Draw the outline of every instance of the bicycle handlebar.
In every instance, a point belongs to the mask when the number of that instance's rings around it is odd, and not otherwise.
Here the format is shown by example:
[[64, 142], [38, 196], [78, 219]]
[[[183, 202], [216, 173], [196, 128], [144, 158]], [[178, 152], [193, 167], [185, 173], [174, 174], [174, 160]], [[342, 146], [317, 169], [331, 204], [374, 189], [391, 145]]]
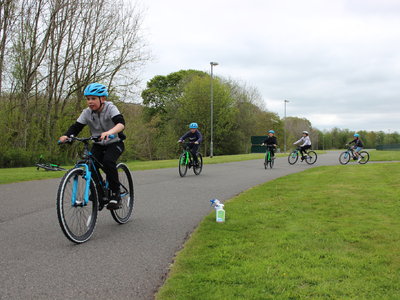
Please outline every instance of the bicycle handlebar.
[[[71, 142], [75, 140], [78, 141], [82, 142], [86, 142], [92, 140], [96, 142], [100, 140], [98, 139], [102, 136], [93, 136], [86, 138], [82, 138], [76, 137], [72, 135], [68, 138], [67, 142]], [[113, 134], [107, 136], [107, 139], [114, 139], [116, 136]], [[61, 144], [61, 142], [59, 139], [58, 144]]]

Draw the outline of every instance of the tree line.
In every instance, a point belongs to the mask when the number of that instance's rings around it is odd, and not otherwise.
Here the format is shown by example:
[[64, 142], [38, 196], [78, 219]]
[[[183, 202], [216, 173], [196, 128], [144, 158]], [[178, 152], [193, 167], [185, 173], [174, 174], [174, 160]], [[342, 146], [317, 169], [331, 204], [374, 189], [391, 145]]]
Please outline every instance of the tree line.
[[[176, 157], [179, 151], [178, 138], [186, 132], [191, 122], [197, 122], [204, 137], [201, 152], [208, 156], [210, 145], [210, 92], [211, 78], [208, 73], [196, 70], [182, 70], [166, 75], [155, 76], [147, 84], [141, 95], [142, 100], [139, 104], [131, 100], [131, 96], [139, 81], [138, 71], [149, 58], [141, 32], [142, 12], [134, 6], [128, 6], [124, 0], [5, 0], [0, 2], [0, 128], [2, 135], [0, 146], [0, 167], [32, 166], [42, 153], [49, 162], [70, 163], [76, 159], [81, 149], [80, 145], [57, 146], [57, 140], [75, 120], [86, 104], [83, 94], [84, 87], [91, 82], [100, 82], [109, 86], [110, 101], [116, 102], [126, 120], [126, 150], [121, 159], [164, 159]], [[260, 94], [257, 89], [231, 79], [213, 77], [214, 113], [214, 155], [250, 153], [250, 137], [254, 135], [265, 135], [269, 129], [274, 129], [278, 137], [280, 149], [283, 149], [283, 126], [286, 126], [287, 149], [301, 136], [301, 131], [306, 130], [310, 132], [315, 149], [340, 149], [351, 139], [353, 132], [337, 128], [327, 131], [321, 131], [312, 127], [310, 120], [294, 117], [280, 118], [276, 113], [268, 111]], [[377, 144], [400, 143], [399, 133], [369, 132], [360, 132], [367, 148], [373, 148]], [[89, 135], [87, 127], [82, 135]]]

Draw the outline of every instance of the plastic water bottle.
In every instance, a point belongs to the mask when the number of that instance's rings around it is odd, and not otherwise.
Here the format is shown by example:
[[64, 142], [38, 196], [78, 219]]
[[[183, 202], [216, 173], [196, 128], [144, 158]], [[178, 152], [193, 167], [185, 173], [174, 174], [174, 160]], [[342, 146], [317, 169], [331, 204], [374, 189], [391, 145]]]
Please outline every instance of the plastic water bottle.
[[224, 205], [217, 199], [213, 199], [211, 200], [210, 201], [212, 207], [214, 204], [214, 207], [216, 211], [216, 222], [221, 223], [225, 222], [225, 210], [223, 209]]

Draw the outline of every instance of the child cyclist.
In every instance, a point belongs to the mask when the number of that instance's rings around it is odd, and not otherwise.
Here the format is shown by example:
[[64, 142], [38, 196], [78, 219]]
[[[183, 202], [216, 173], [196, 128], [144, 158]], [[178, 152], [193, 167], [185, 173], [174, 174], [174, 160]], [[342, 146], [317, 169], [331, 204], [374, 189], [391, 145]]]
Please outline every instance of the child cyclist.
[[302, 146], [301, 144], [300, 147], [301, 159], [302, 161], [306, 158], [304, 154], [307, 154], [306, 150], [311, 148], [311, 142], [308, 131], [303, 131], [302, 133], [303, 135], [299, 140], [294, 143], [295, 146], [297, 144], [303, 142]]
[[192, 123], [188, 126], [190, 130], [181, 137], [178, 141], [180, 143], [184, 142], [188, 138], [189, 142], [188, 146], [192, 155], [195, 166], [198, 166], [198, 162], [197, 153], [199, 148], [202, 141], [202, 136], [199, 130], [198, 129], [198, 124], [196, 123]]
[[[88, 108], [84, 109], [74, 124], [59, 139], [61, 143], [65, 143], [71, 135], [77, 136], [86, 124], [89, 126], [92, 136], [99, 136], [98, 141], [95, 141], [91, 150], [92, 154], [99, 162], [103, 164], [103, 168], [107, 178], [111, 192], [110, 200], [106, 207], [111, 210], [120, 208], [120, 185], [116, 163], [117, 160], [124, 150], [124, 142], [125, 136], [123, 132], [125, 125], [124, 117], [113, 103], [106, 101], [108, 95], [107, 86], [97, 83], [91, 83], [85, 88], [84, 93], [86, 97]], [[111, 134], [117, 136], [112, 139], [108, 138]]]
[[354, 136], [354, 140], [348, 143], [349, 144], [355, 143], [354, 144], [354, 146], [352, 147], [354, 150], [354, 155], [355, 155], [354, 159], [357, 159], [358, 162], [362, 159], [359, 153], [363, 148], [364, 147], [363, 143], [360, 138], [360, 135], [357, 133], [355, 133]]
[[274, 150], [276, 149], [277, 145], [277, 139], [275, 135], [275, 131], [273, 130], [269, 130], [268, 132], [268, 136], [263, 142], [261, 145], [263, 146], [266, 145], [268, 151], [269, 150], [271, 153], [271, 157], [274, 158]]

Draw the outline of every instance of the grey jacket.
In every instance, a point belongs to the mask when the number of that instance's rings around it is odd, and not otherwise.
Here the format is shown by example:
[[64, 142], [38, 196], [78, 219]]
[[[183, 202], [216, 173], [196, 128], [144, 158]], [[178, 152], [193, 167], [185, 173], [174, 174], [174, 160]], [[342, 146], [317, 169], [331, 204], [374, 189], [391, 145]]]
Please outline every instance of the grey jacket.
[[[84, 109], [79, 117], [78, 116], [77, 122], [89, 126], [92, 136], [98, 136], [102, 133], [111, 129], [115, 126], [114, 121], [113, 123], [112, 118], [120, 114], [121, 114], [117, 107], [111, 102], [106, 101], [103, 108], [101, 112], [99, 113], [93, 111], [89, 108]], [[101, 141], [95, 143], [105, 145], [120, 141], [118, 134], [114, 139], [110, 139]]]

